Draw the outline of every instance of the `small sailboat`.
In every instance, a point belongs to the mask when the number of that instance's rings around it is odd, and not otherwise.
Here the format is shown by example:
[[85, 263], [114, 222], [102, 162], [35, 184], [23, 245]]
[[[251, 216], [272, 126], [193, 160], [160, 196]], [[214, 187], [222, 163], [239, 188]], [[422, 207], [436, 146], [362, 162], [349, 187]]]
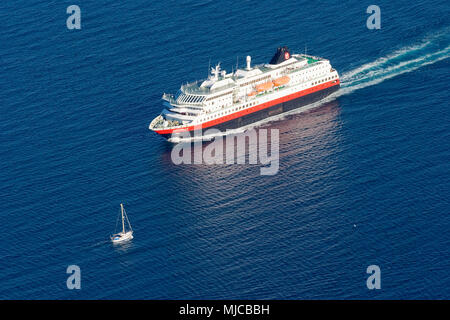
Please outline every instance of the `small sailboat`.
[[[120, 203], [121, 209], [122, 229], [122, 231], [118, 233], [113, 234], [111, 237], [111, 241], [114, 243], [118, 243], [126, 241], [133, 239], [133, 231], [125, 210], [122, 203], [121, 205]], [[126, 219], [129, 230], [127, 232], [125, 226], [125, 225], [125, 221]], [[117, 222], [116, 224], [116, 230], [117, 228]]]

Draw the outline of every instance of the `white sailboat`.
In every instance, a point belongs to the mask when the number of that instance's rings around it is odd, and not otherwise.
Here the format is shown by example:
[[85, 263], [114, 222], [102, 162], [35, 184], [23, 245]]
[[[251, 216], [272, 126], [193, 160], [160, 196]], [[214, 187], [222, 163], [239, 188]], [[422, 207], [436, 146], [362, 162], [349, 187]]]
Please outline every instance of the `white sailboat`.
[[[127, 241], [133, 239], [133, 231], [125, 210], [122, 203], [121, 205], [120, 203], [121, 209], [122, 228], [122, 232], [116, 233], [111, 236], [111, 240], [113, 243], [117, 243]], [[129, 229], [130, 230], [126, 231], [125, 225], [125, 221], [126, 219]], [[116, 230], [117, 228], [117, 222], [116, 224]]]

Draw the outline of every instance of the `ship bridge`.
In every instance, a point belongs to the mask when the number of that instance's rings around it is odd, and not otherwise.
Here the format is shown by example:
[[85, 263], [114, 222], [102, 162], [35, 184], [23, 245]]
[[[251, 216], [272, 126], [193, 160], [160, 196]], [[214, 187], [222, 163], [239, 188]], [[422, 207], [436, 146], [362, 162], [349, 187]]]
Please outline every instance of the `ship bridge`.
[[194, 105], [199, 104], [200, 104], [206, 99], [205, 95], [191, 94], [183, 92], [183, 90], [179, 90], [176, 96], [175, 97], [175, 103], [179, 105], [188, 104]]

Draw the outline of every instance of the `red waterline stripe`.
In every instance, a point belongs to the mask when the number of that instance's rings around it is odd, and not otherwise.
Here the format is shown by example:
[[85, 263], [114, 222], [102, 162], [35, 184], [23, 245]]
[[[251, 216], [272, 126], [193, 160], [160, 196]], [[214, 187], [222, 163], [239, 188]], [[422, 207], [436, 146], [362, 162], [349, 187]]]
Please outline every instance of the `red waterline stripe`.
[[263, 103], [241, 111], [216, 119], [193, 126], [182, 128], [171, 129], [161, 130], [154, 130], [159, 134], [170, 134], [175, 130], [178, 132], [192, 131], [195, 129], [200, 128], [204, 129], [230, 120], [268, 108], [274, 105], [292, 100], [297, 98], [303, 96], [337, 85], [341, 82], [337, 79], [316, 86], [305, 90], [301, 91]]

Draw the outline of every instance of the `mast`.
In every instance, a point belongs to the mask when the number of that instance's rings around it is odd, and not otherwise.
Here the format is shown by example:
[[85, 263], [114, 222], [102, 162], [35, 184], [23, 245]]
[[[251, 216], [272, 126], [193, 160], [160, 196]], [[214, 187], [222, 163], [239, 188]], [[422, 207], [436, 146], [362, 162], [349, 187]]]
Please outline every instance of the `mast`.
[[121, 204], [121, 209], [122, 221], [123, 233], [125, 233], [124, 217], [124, 210], [122, 202]]

